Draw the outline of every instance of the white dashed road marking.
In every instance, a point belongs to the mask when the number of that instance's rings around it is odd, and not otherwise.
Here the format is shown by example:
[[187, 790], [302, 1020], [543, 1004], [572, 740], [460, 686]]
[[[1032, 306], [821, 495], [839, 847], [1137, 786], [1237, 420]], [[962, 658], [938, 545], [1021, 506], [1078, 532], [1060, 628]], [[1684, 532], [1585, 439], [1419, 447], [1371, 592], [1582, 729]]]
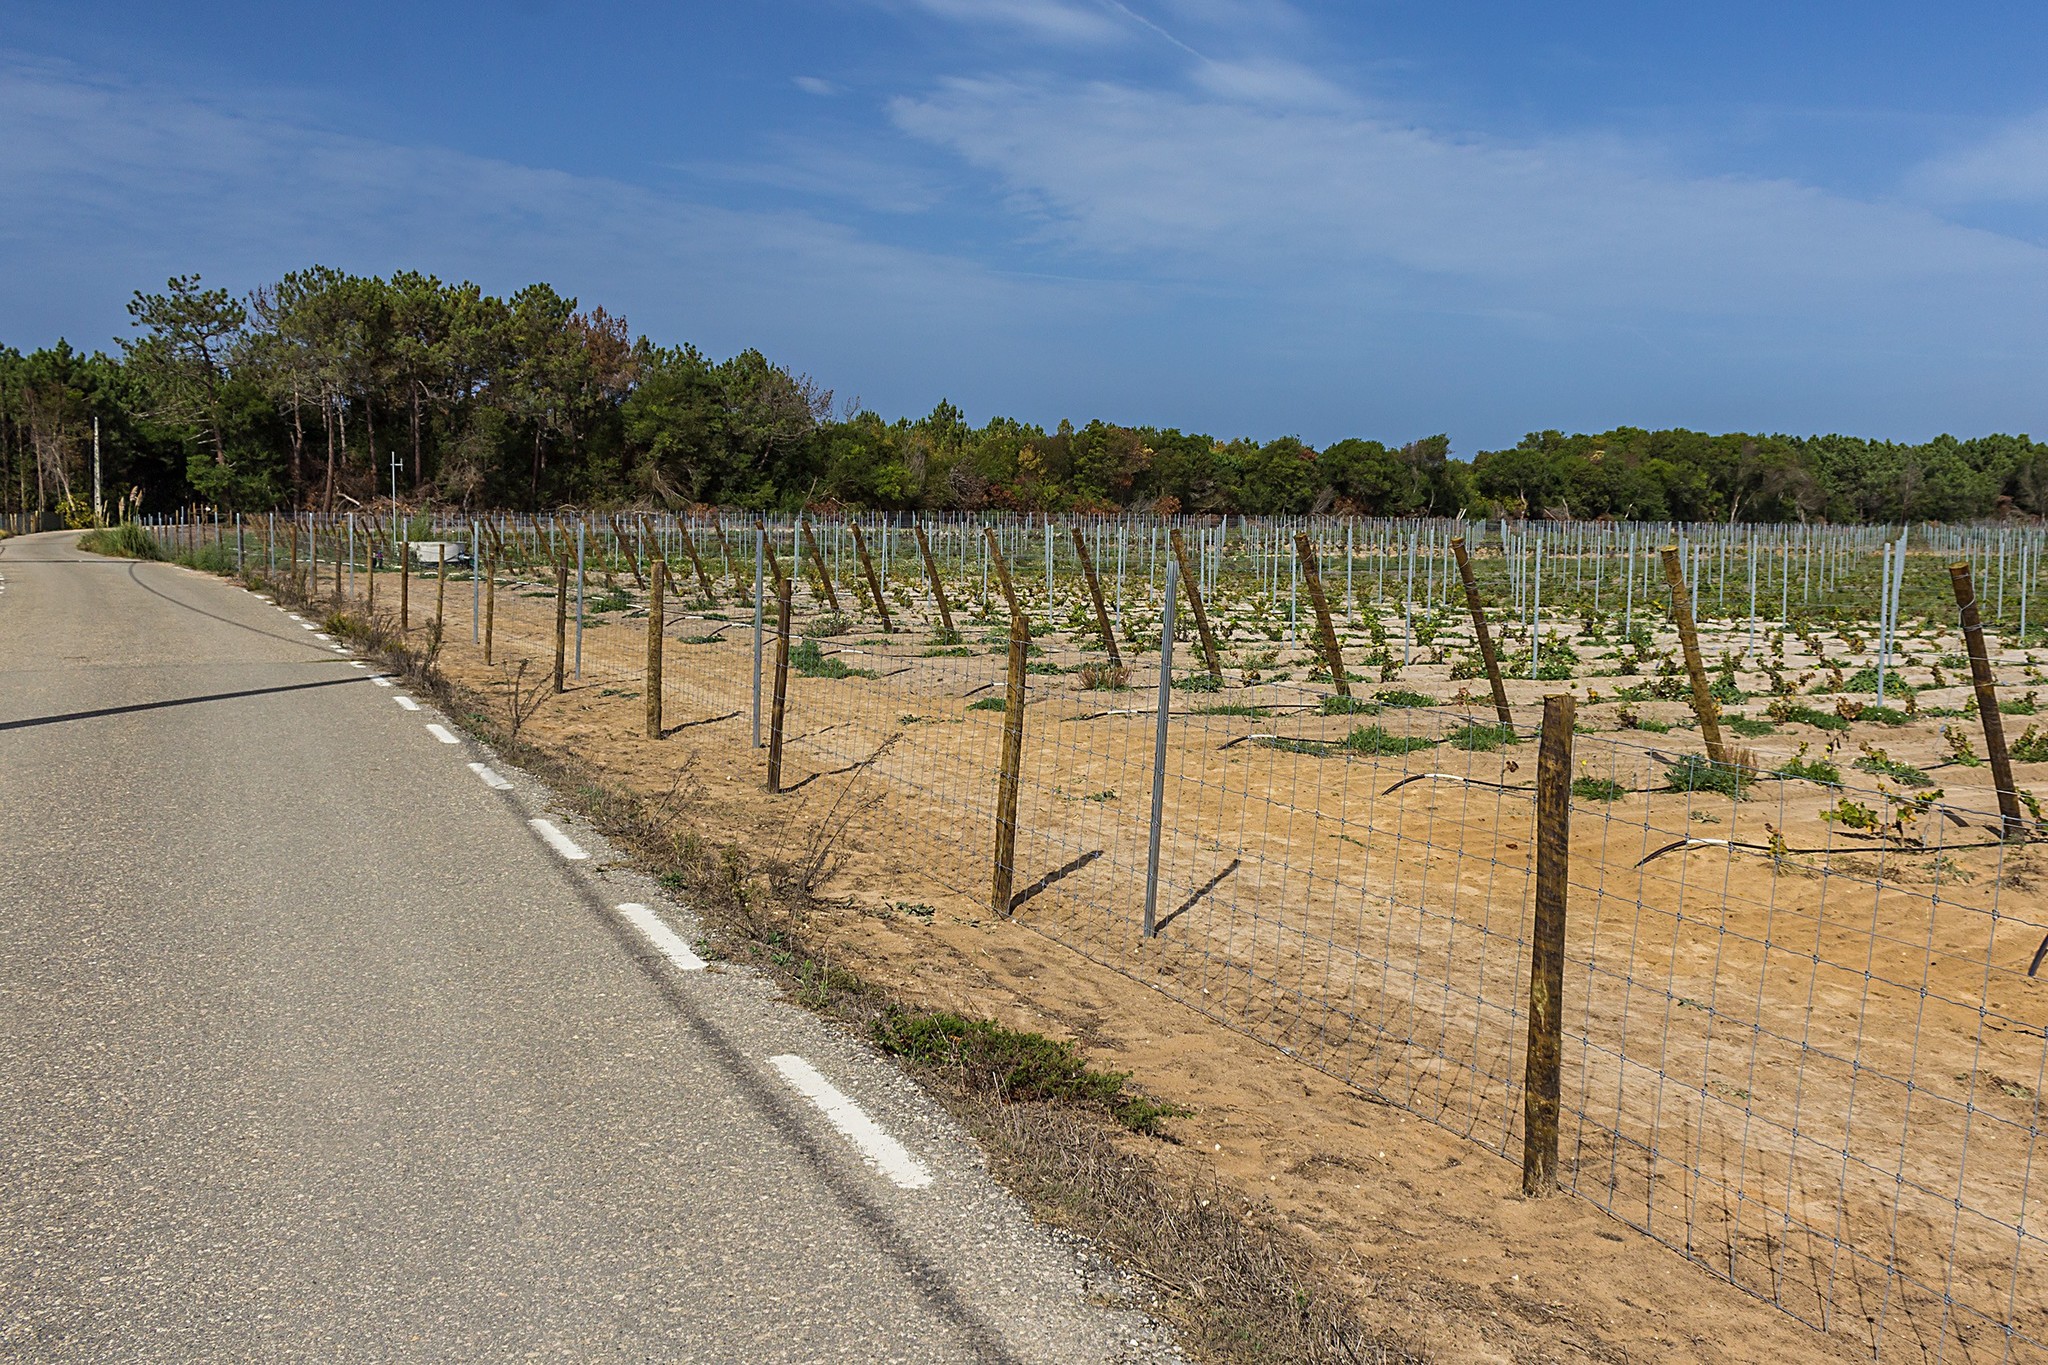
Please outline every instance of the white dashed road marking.
[[513, 785], [493, 769], [482, 763], [472, 762], [467, 766], [487, 786], [495, 790], [510, 790]]
[[460, 742], [457, 737], [440, 724], [430, 723], [425, 726], [428, 733], [440, 742], [449, 745], [455, 745]]
[[380, 676], [373, 676], [372, 682], [381, 687], [389, 688], [393, 686], [392, 682], [388, 677]]
[[527, 823], [563, 858], [573, 861], [587, 860], [588, 854], [549, 820], [534, 817]]
[[615, 908], [663, 957], [680, 970], [689, 971], [702, 970], [706, 964], [648, 906], [637, 903], [622, 903]]
[[847, 1137], [878, 1170], [895, 1184], [906, 1189], [924, 1189], [932, 1184], [931, 1172], [849, 1098], [823, 1078], [807, 1060], [794, 1055], [782, 1055], [768, 1060], [794, 1088], [817, 1105], [837, 1130]]
[[415, 712], [420, 709], [418, 703], [408, 696], [400, 695], [393, 698], [402, 709]]

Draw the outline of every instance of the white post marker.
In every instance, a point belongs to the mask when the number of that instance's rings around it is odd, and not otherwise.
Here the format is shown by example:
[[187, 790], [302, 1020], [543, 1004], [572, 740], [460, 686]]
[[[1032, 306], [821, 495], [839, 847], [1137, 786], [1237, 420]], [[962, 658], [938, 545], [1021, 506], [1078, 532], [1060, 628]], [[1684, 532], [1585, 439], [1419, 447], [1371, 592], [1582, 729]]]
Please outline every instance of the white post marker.
[[679, 970], [696, 971], [704, 969], [706, 963], [685, 944], [678, 935], [646, 905], [637, 903], [621, 903], [615, 909], [666, 959]]
[[907, 1189], [924, 1189], [932, 1184], [931, 1172], [849, 1098], [823, 1078], [807, 1060], [794, 1055], [782, 1055], [768, 1059], [794, 1089], [815, 1103], [839, 1132], [853, 1142], [867, 1160], [895, 1185]]
[[550, 821], [540, 818], [529, 819], [529, 825], [554, 851], [567, 860], [576, 861], [587, 860], [590, 855]]

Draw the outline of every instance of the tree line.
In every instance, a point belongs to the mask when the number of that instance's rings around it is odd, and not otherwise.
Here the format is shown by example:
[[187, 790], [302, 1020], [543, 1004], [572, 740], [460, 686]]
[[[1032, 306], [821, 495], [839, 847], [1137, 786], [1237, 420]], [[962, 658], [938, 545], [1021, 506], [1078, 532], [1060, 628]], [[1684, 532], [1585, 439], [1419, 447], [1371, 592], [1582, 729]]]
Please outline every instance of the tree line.
[[1263, 441], [1101, 421], [1045, 427], [998, 416], [977, 428], [945, 400], [921, 418], [887, 419], [750, 349], [722, 361], [635, 335], [624, 319], [535, 283], [505, 298], [408, 271], [378, 279], [315, 266], [240, 296], [183, 275], [130, 301], [133, 330], [109, 355], [58, 344], [28, 352], [0, 347], [0, 508], [89, 510], [95, 423], [107, 498], [134, 489], [151, 509], [196, 501], [245, 510], [343, 509], [389, 495], [474, 509], [638, 504], [1008, 511], [1613, 517], [1658, 520], [1855, 521], [1954, 520], [2048, 511], [2048, 446], [2014, 435], [1904, 443], [1844, 437], [1618, 429], [1600, 434], [1532, 433], [1514, 447], [1456, 459], [1444, 434], [1395, 443], [1351, 437], [1317, 449], [1290, 435]]

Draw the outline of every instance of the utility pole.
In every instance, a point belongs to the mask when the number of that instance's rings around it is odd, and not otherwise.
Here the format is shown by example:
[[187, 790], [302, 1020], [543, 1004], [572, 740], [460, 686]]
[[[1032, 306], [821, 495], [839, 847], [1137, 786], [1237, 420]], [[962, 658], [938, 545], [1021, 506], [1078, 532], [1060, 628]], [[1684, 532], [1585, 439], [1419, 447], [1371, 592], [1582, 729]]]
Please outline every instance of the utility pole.
[[105, 526], [103, 507], [101, 465], [100, 420], [96, 413], [93, 419], [93, 458], [95, 527]]

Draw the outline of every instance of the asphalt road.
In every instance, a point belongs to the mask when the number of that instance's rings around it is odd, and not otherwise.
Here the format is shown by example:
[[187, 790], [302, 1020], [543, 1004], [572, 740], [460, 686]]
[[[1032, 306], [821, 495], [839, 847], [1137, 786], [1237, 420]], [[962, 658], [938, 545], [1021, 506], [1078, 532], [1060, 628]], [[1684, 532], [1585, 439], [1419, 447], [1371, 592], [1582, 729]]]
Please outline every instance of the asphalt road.
[[[87, 557], [62, 534], [0, 542], [0, 1359], [48, 1361], [1089, 1361], [1159, 1359], [1171, 1349], [1137, 1313], [1096, 1305], [1111, 1280], [1038, 1228], [982, 1172], [974, 1147], [897, 1072], [738, 972], [688, 969], [688, 916], [473, 742], [444, 743], [369, 669], [257, 596], [179, 568]], [[496, 790], [469, 766], [481, 762], [509, 784]], [[528, 821], [553, 819], [560, 848]]]

